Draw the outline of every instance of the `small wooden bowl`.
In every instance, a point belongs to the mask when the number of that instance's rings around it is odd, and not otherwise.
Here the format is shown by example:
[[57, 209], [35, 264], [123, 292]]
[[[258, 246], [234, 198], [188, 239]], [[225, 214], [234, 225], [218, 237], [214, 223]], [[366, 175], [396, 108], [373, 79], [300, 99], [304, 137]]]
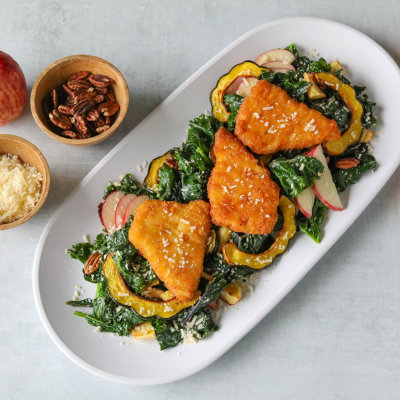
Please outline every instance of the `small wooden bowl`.
[[[117, 68], [110, 63], [100, 58], [87, 55], [75, 55], [63, 58], [52, 64], [43, 71], [36, 81], [33, 87], [30, 101], [32, 113], [37, 123], [41, 129], [51, 137], [62, 143], [74, 146], [87, 146], [99, 143], [111, 136], [121, 123], [125, 116], [129, 105], [129, 90], [126, 82], [123, 76]], [[116, 95], [116, 99], [120, 106], [117, 117], [111, 127], [103, 133], [88, 139], [70, 139], [57, 135], [51, 128], [49, 120], [44, 115], [42, 105], [43, 98], [54, 88], [67, 81], [70, 76], [79, 71], [89, 71], [95, 74], [106, 75], [113, 79], [115, 82], [112, 86]]]
[[7, 153], [18, 156], [22, 162], [26, 163], [36, 168], [40, 172], [42, 173], [43, 177], [40, 196], [38, 202], [30, 212], [23, 217], [13, 222], [4, 224], [0, 224], [0, 230], [10, 229], [20, 225], [32, 218], [38, 211], [46, 200], [49, 191], [50, 183], [50, 171], [47, 162], [45, 158], [38, 148], [28, 141], [17, 136], [4, 134], [0, 134], [0, 155]]

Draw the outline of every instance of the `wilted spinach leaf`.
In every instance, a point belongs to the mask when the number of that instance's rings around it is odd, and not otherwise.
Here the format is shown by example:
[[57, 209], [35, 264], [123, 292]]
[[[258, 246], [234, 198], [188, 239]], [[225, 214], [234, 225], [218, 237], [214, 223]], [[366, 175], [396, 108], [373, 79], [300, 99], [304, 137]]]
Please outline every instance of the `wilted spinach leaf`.
[[70, 256], [70, 257], [74, 259], [79, 259], [77, 260], [81, 261], [84, 265], [93, 252], [93, 245], [90, 243], [78, 243], [74, 245], [73, 244], [72, 249], [68, 249], [67, 252]]
[[261, 253], [265, 251], [272, 245], [274, 241], [272, 236], [268, 235], [250, 234], [240, 234], [236, 232], [232, 232], [231, 240], [237, 245], [238, 249], [246, 253], [253, 254], [257, 254]]
[[177, 180], [176, 179], [174, 170], [166, 164], [164, 163], [160, 169], [158, 175], [157, 196], [159, 200], [177, 200], [173, 198], [174, 186]]
[[86, 299], [85, 299], [74, 301], [68, 301], [64, 304], [69, 305], [75, 307], [93, 307], [93, 300], [89, 298]]
[[140, 187], [138, 182], [133, 178], [131, 174], [126, 174], [120, 182], [115, 183], [110, 181], [104, 193], [103, 200], [111, 193], [117, 190], [121, 191], [125, 194], [147, 195], [151, 198], [155, 197], [151, 192], [144, 188]]
[[328, 208], [322, 204], [322, 202], [316, 197], [313, 209], [311, 218], [307, 218], [300, 212], [297, 214], [296, 219], [300, 230], [302, 231], [312, 238], [316, 243], [320, 243], [321, 238], [320, 233], [320, 226], [323, 221], [324, 217], [324, 213]]
[[283, 159], [276, 159], [269, 163], [268, 167], [279, 180], [280, 183], [284, 190], [293, 197], [297, 196], [310, 186], [313, 185], [316, 180], [319, 179], [324, 169], [323, 165], [316, 158], [300, 155], [291, 160]]
[[227, 129], [233, 133], [236, 125], [236, 117], [240, 107], [242, 104], [245, 98], [238, 95], [225, 95], [224, 98], [224, 102], [228, 105], [230, 112], [230, 114], [227, 121]]

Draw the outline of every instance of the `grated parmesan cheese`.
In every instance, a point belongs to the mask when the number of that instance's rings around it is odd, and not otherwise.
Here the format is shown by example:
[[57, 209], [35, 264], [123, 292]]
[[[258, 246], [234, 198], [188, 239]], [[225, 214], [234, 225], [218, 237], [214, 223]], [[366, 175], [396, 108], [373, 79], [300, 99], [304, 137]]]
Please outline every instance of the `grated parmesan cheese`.
[[35, 168], [27, 164], [23, 164], [16, 155], [6, 154], [0, 156], [0, 223], [9, 223], [21, 218], [33, 209], [39, 199], [41, 190], [41, 182], [43, 179], [42, 174]]

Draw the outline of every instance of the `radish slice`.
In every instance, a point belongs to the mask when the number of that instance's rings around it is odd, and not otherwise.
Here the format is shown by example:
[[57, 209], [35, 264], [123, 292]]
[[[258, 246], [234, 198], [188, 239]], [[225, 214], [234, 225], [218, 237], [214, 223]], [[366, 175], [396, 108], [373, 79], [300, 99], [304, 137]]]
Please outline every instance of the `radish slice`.
[[123, 224], [125, 225], [131, 215], [135, 216], [137, 210], [140, 205], [146, 201], [150, 198], [146, 195], [141, 195], [132, 200], [127, 207], [126, 210]]
[[243, 80], [241, 84], [239, 86], [236, 93], [237, 94], [243, 97], [248, 97], [248, 96], [250, 93], [251, 88], [255, 86], [258, 81], [258, 79], [253, 77], [249, 77], [247, 78], [243, 78]]
[[119, 191], [115, 191], [108, 195], [102, 207], [101, 215], [103, 224], [109, 234], [116, 232], [115, 219], [115, 213], [117, 205], [124, 195], [121, 191], [117, 190]]
[[271, 61], [261, 65], [272, 70], [273, 69], [288, 69], [294, 71], [296, 71], [295, 67], [293, 65], [287, 64], [283, 62], [279, 61]]
[[293, 53], [287, 50], [283, 49], [274, 49], [276, 50], [271, 50], [264, 53], [259, 56], [255, 61], [258, 65], [262, 65], [268, 62], [273, 61], [279, 61], [285, 64], [291, 64], [296, 58]]
[[237, 93], [236, 92], [238, 88], [242, 82], [243, 81], [243, 77], [239, 77], [235, 79], [227, 89], [225, 93], [229, 95], [233, 95]]
[[135, 199], [138, 196], [134, 194], [128, 194], [121, 198], [119, 202], [115, 211], [115, 225], [117, 230], [122, 228], [124, 225], [124, 218], [126, 210], [131, 201]]
[[312, 211], [315, 199], [315, 195], [314, 191], [311, 186], [307, 188], [301, 194], [294, 198], [295, 203], [296, 205], [299, 209], [307, 218], [311, 218], [312, 215]]
[[318, 145], [305, 155], [313, 157], [320, 161], [324, 167], [324, 170], [319, 180], [316, 180], [315, 184], [313, 185], [313, 189], [316, 195], [321, 201], [324, 205], [333, 210], [338, 211], [342, 211], [343, 209], [337, 190], [333, 181], [332, 176], [327, 164], [321, 145]]

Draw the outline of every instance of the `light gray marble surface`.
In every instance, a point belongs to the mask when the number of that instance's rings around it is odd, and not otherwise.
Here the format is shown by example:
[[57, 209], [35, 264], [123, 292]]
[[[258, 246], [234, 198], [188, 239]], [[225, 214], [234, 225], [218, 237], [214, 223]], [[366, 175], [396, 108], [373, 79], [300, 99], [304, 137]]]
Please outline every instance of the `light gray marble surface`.
[[47, 335], [35, 309], [31, 281], [33, 257], [40, 234], [50, 217], [63, 200], [89, 171], [132, 129], [178, 86], [213, 56], [245, 32], [268, 21], [295, 16], [310, 16], [330, 19], [350, 25], [376, 40], [399, 62], [400, 1], [340, 0], [332, 2], [313, 0], [279, 2], [266, 0], [228, 1], [195, 0], [167, 1], [35, 1], [0, 0], [0, 49], [12, 55], [20, 64], [26, 76], [29, 91], [42, 70], [55, 60], [70, 54], [92, 54], [109, 60], [119, 68], [126, 78], [131, 92], [130, 111], [118, 132], [105, 142], [89, 148], [76, 148], [63, 145], [49, 138], [35, 124], [28, 105], [20, 118], [0, 131], [25, 137], [40, 148], [49, 162], [52, 180], [48, 200], [34, 219], [18, 228], [0, 233], [0, 399], [103, 399], [123, 397], [169, 399], [319, 399], [398, 399], [400, 395], [400, 276], [399, 272], [400, 260], [400, 171], [396, 172], [387, 185], [351, 228], [290, 294], [254, 329], [222, 358], [198, 374], [179, 382], [155, 387], [130, 387], [102, 380], [81, 369], [63, 355]]

